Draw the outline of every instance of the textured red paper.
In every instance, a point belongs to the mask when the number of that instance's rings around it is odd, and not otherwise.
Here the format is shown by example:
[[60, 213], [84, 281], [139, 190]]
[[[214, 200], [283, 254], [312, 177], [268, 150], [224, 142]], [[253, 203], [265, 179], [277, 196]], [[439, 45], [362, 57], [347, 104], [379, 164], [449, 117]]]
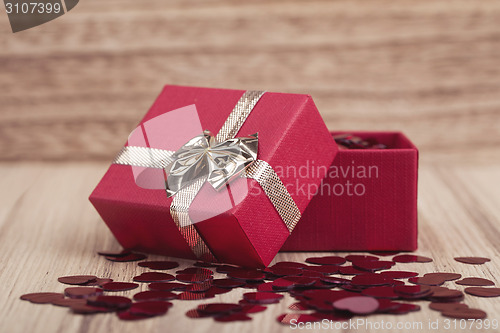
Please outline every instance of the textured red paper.
[[[130, 166], [112, 165], [91, 195], [90, 200], [122, 246], [128, 249], [194, 259], [193, 254], [172, 220], [169, 210], [172, 198], [167, 198], [164, 190], [154, 190], [137, 187]], [[244, 136], [259, 132], [259, 159], [266, 161], [277, 171], [279, 167], [292, 166], [297, 168], [313, 163], [317, 166], [326, 166], [331, 164], [337, 148], [310, 96], [294, 94], [265, 93], [236, 136]], [[265, 194], [261, 193], [248, 196], [232, 210], [196, 224], [197, 229], [217, 258], [222, 261], [247, 266], [263, 266], [269, 264], [289, 235], [286, 226]], [[244, 91], [173, 86], [166, 86], [141, 123], [169, 111], [195, 104], [203, 127], [217, 133]], [[281, 178], [300, 210], [304, 211], [312, 196], [295, 187], [296, 180], [293, 174], [281, 173]], [[318, 186], [325, 175], [320, 172], [298, 180], [300, 184]], [[205, 184], [198, 196], [217, 196], [214, 189]], [[249, 183], [250, 192], [260, 187], [253, 179], [239, 179]]]
[[[417, 247], [417, 185], [418, 149], [400, 132], [349, 132], [364, 139], [373, 137], [379, 142], [387, 145], [390, 149], [361, 149], [339, 150], [329, 172], [334, 169], [346, 172], [348, 167], [356, 166], [355, 170], [361, 170], [357, 166], [364, 166], [366, 171], [371, 165], [378, 168], [372, 168], [371, 177], [362, 178], [347, 171], [345, 178], [341, 173], [339, 178], [326, 177], [322, 184], [330, 185], [330, 188], [340, 183], [347, 192], [346, 182], [349, 181], [353, 184], [363, 184], [366, 194], [358, 196], [353, 190], [351, 197], [344, 192], [341, 196], [341, 187], [337, 185], [336, 191], [328, 192], [326, 187], [313, 198], [303, 215], [302, 219], [284, 245], [281, 251], [414, 251]], [[358, 195], [362, 187], [358, 185]], [[333, 131], [332, 135], [342, 134]], [[378, 177], [374, 176], [378, 169]]]

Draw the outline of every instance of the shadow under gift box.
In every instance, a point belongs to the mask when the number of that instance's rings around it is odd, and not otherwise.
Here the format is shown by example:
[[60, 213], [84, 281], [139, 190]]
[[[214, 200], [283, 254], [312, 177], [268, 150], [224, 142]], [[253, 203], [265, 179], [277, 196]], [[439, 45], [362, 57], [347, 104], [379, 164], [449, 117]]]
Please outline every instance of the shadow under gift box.
[[378, 142], [386, 145], [388, 149], [340, 149], [321, 184], [317, 193], [311, 201], [298, 224], [280, 251], [412, 251], [417, 249], [417, 196], [418, 150], [408, 138], [399, 132], [331, 132], [332, 136], [349, 133], [364, 139], [374, 139]]
[[[167, 198], [165, 189], [146, 189], [136, 185], [131, 166], [112, 164], [91, 195], [90, 200], [121, 245], [128, 249], [190, 259], [196, 258], [174, 222], [170, 212], [172, 198]], [[258, 132], [258, 159], [266, 162], [275, 169], [281, 166], [301, 166], [313, 160], [316, 165], [329, 166], [333, 160], [337, 147], [310, 96], [306, 95], [274, 93], [265, 93], [243, 124], [236, 137], [247, 136]], [[260, 185], [253, 179], [239, 178], [228, 184], [232, 190], [237, 186], [247, 186], [249, 195], [236, 205], [223, 213], [206, 219], [199, 219], [195, 227], [218, 261], [252, 267], [262, 267], [268, 265], [278, 252], [290, 233], [286, 225], [265, 193], [260, 189]], [[207, 129], [216, 135], [245, 91], [175, 86], [166, 86], [140, 124], [144, 129], [148, 126], [147, 122], [165, 114], [195, 104], [201, 126], [200, 131]], [[302, 214], [312, 197], [295, 189], [295, 181], [302, 181], [309, 185], [319, 185], [325, 173], [304, 179], [285, 176], [279, 176]], [[205, 212], [215, 205], [220, 205], [221, 191], [217, 192], [206, 182], [188, 209], [191, 219], [197, 212]], [[172, 135], [183, 136], [187, 125], [180, 122], [169, 122], [161, 132], [161, 143], [172, 143]], [[195, 133], [167, 150], [177, 151], [187, 140], [202, 133]], [[152, 144], [152, 148], [168, 149]]]

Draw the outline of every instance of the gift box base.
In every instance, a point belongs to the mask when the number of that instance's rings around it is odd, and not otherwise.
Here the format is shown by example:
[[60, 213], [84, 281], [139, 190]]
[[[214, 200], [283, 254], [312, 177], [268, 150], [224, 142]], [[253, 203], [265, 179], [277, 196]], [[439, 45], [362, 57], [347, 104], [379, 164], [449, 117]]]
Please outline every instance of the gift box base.
[[[149, 172], [140, 173], [136, 180], [133, 164], [112, 164], [91, 195], [89, 199], [121, 245], [128, 249], [196, 260], [194, 252], [203, 260], [214, 260], [249, 267], [265, 267], [271, 262], [289, 235], [293, 225], [287, 225], [268, 195], [258, 182], [251, 178], [237, 177], [229, 182], [226, 187], [216, 191], [207, 181], [198, 191], [188, 207], [189, 223], [184, 220], [183, 234], [177, 225], [170, 209], [173, 204], [174, 197], [166, 197], [163, 171], [156, 173], [158, 182], [144, 181], [143, 174], [150, 176]], [[296, 206], [296, 211], [303, 213], [312, 197], [295, 188], [320, 185], [325, 173], [318, 173], [306, 179], [297, 179], [292, 175], [277, 173], [283, 167], [299, 167], [310, 162], [325, 168], [333, 161], [337, 147], [310, 96], [305, 95], [265, 92], [254, 106], [234, 137], [241, 137], [258, 134], [258, 159], [274, 170]], [[176, 86], [165, 86], [155, 102], [127, 141], [127, 146], [166, 150], [175, 152], [187, 142], [207, 130], [218, 134], [236, 105], [245, 106], [248, 101], [239, 103], [246, 91]], [[289, 223], [295, 223], [294, 216], [284, 216]], [[264, 173], [257, 178], [266, 179]], [[281, 193], [269, 192], [277, 197]]]
[[331, 132], [332, 135], [350, 133], [363, 139], [373, 138], [380, 143], [387, 145], [389, 149], [340, 149], [318, 191], [308, 206], [297, 226], [280, 251], [412, 251], [417, 249], [417, 186], [418, 150], [409, 139], [399, 132]]

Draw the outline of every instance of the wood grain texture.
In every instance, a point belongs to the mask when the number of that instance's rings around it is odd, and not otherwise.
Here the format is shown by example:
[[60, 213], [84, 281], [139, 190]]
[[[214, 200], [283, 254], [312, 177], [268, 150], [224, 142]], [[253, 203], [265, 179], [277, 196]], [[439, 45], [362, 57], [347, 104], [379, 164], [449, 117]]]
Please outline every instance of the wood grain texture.
[[[225, 324], [215, 322], [209, 318], [191, 320], [183, 314], [204, 301], [176, 301], [167, 315], [138, 322], [122, 322], [113, 314], [84, 316], [71, 314], [67, 309], [49, 305], [38, 305], [19, 300], [20, 295], [31, 292], [50, 291], [62, 292], [65, 286], [56, 281], [59, 276], [78, 274], [93, 274], [125, 282], [147, 269], [138, 267], [136, 263], [112, 263], [97, 255], [98, 250], [120, 248], [87, 199], [89, 194], [106, 169], [107, 164], [71, 163], [62, 164], [40, 163], [2, 163], [0, 167], [0, 201], [2, 205], [0, 212], [0, 287], [0, 331], [12, 333], [37, 332], [85, 333], [90, 332], [207, 332], [260, 332], [264, 333], [289, 332], [291, 328], [278, 324], [274, 319], [295, 301], [288, 296], [278, 304], [269, 306], [265, 312], [252, 315], [252, 322]], [[422, 167], [420, 174], [420, 249], [416, 253], [432, 257], [435, 262], [422, 264], [397, 264], [395, 268], [423, 273], [435, 271], [457, 272], [465, 276], [488, 278], [500, 287], [500, 233], [499, 229], [500, 209], [498, 202], [500, 195], [498, 166], [428, 166]], [[428, 302], [419, 301], [422, 311], [400, 316], [379, 315], [367, 317], [373, 322], [383, 320], [392, 324], [422, 322], [425, 326], [429, 320], [438, 320], [444, 326], [444, 317], [428, 308]], [[465, 303], [472, 307], [483, 309], [488, 313], [488, 318], [500, 320], [500, 298], [485, 299], [466, 295]], [[462, 264], [452, 260], [457, 256], [483, 256], [491, 258], [491, 262], [478, 266]], [[247, 290], [239, 289], [204, 302], [236, 302]], [[279, 253], [276, 260], [293, 260], [302, 261], [312, 254], [306, 253]], [[463, 290], [463, 287], [447, 281], [447, 286]], [[370, 330], [359, 329], [342, 332], [366, 332]], [[118, 293], [132, 297], [134, 291]], [[180, 260], [183, 266], [193, 263]], [[424, 332], [429, 331], [425, 329], [407, 332]], [[478, 330], [482, 332], [493, 332], [493, 330]], [[151, 256], [153, 260], [161, 257]]]
[[16, 161], [23, 160], [110, 160], [165, 84], [172, 84], [307, 93], [313, 96], [329, 128], [337, 130], [399, 130], [404, 132], [419, 146], [424, 162], [461, 162], [488, 163], [491, 159], [500, 160], [500, 62], [500, 33], [498, 29], [500, 6], [499, 1], [401, 1], [387, 0], [365, 1], [262, 1], [243, 2], [234, 0], [182, 1], [85, 0], [69, 13], [48, 24], [16, 34], [10, 33], [5, 12], [0, 11], [0, 149], [0, 160]]

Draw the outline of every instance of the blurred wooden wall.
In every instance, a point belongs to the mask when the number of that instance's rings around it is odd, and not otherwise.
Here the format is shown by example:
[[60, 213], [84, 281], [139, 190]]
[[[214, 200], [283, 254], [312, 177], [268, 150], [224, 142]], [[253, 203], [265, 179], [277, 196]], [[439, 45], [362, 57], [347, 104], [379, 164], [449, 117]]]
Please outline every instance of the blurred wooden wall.
[[73, 160], [110, 160], [156, 97], [164, 84], [173, 84], [305, 93], [311, 93], [329, 128], [343, 130], [402, 130], [418, 145], [424, 162], [488, 162], [493, 158], [500, 160], [500, 1], [377, 0], [365, 1], [325, 1], [153, 0], [82, 0], [76, 8], [59, 19], [28, 31], [11, 34], [6, 13], [0, 10], [0, 161], [34, 160], [60, 161]]

